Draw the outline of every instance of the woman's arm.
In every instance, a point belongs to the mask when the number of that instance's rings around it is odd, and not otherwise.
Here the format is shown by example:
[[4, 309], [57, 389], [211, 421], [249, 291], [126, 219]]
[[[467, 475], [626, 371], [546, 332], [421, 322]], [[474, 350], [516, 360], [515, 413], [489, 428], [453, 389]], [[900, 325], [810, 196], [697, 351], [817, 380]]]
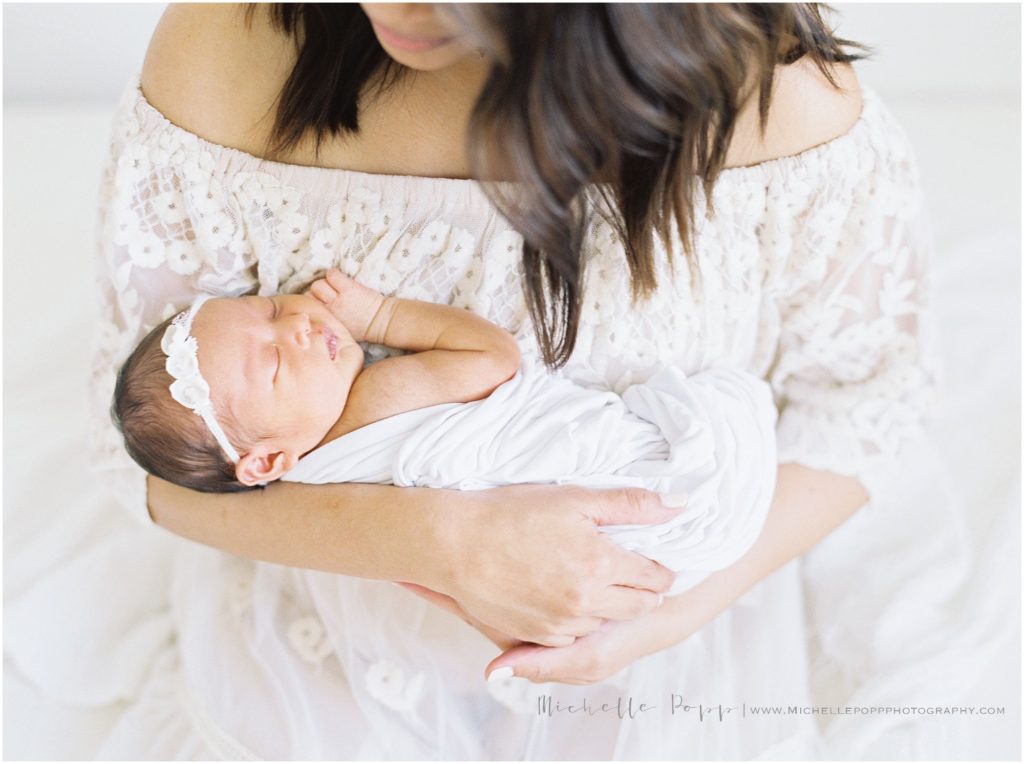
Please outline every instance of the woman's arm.
[[569, 646], [556, 648], [527, 645], [512, 648], [494, 659], [485, 669], [485, 675], [502, 666], [512, 667], [516, 675], [538, 682], [554, 681], [573, 684], [584, 684], [601, 681], [637, 659], [669, 647], [693, 634], [733, 604], [740, 596], [786, 563], [805, 553], [855, 513], [867, 500], [867, 494], [857, 479], [787, 463], [779, 468], [776, 491], [766, 524], [755, 545], [732, 566], [714, 573], [689, 591], [666, 599], [662, 606], [642, 617], [630, 622], [610, 622]]
[[597, 525], [665, 522], [680, 510], [662, 506], [654, 493], [632, 489], [599, 491], [563, 486], [525, 485], [470, 492], [356, 484], [322, 486], [275, 483], [260, 491], [240, 494], [201, 494], [149, 477], [148, 504], [154, 522], [179, 535], [244, 557], [362, 577], [412, 582], [454, 597], [476, 618], [517, 639], [551, 645], [566, 644], [598, 627], [602, 619], [634, 618], [654, 608], [674, 579], [674, 573], [642, 556], [618, 548]]

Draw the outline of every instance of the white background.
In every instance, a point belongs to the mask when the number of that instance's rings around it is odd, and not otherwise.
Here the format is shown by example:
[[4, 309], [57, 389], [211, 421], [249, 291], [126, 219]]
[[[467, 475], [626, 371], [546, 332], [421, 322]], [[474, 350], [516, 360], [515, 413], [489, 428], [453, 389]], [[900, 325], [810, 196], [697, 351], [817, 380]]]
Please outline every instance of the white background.
[[[961, 486], [969, 511], [966, 528], [981, 556], [996, 531], [1011, 539], [1003, 565], [1011, 582], [1019, 578], [1018, 520], [995, 513], [1007, 491], [1019, 504], [1020, 418], [1020, 6], [1007, 4], [839, 4], [839, 34], [876, 47], [877, 59], [857, 65], [863, 83], [876, 90], [909, 133], [918, 157], [935, 233], [936, 306], [946, 336], [947, 360], [944, 395], [961, 404], [944, 408], [943, 432], [965, 434], [947, 438], [946, 452], [961, 473], [977, 476], [978, 484]], [[62, 480], [31, 480], [24, 475], [49, 475], [54, 466], [29, 463], [16, 444], [44, 433], [72, 430], [88, 441], [86, 417], [72, 399], [84, 384], [90, 356], [87, 341], [68, 342], [68, 315], [88, 327], [94, 310], [91, 289], [96, 191], [113, 107], [131, 73], [140, 68], [148, 38], [164, 7], [160, 5], [95, 4], [3, 5], [4, 121], [4, 464], [4, 552], [9, 561], [26, 541], [44, 534], [59, 507], [74, 506], [80, 455], [68, 453]], [[56, 705], [26, 684], [4, 659], [4, 758], [89, 758], [120, 709], [116, 707], [84, 710]], [[33, 565], [13, 569], [5, 562], [5, 602], [58, 561], [52, 549], [41, 549]], [[965, 758], [1020, 757], [1019, 747], [1007, 755], [1007, 735], [989, 734]], [[1001, 666], [986, 686], [1019, 692], [1019, 663]], [[972, 417], [971, 393], [984, 397], [1000, 396], [998, 416]], [[42, 300], [62, 310], [38, 310]]]

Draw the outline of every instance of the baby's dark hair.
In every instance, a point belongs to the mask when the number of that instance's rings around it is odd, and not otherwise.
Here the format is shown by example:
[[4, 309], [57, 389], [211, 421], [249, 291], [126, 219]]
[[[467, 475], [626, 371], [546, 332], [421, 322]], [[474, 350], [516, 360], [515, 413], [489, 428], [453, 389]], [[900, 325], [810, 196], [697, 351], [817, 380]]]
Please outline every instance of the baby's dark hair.
[[[172, 319], [168, 319], [147, 334], [127, 359], [118, 373], [111, 410], [112, 419], [124, 438], [125, 448], [134, 461], [151, 474], [178, 485], [204, 492], [238, 492], [254, 488], [238, 481], [235, 474], [235, 466], [223, 452], [201, 418], [171, 397], [169, 388], [173, 380], [165, 367], [166, 357], [161, 348], [161, 340]], [[215, 415], [227, 432], [237, 431], [238, 427], [230, 413], [217, 410]]]

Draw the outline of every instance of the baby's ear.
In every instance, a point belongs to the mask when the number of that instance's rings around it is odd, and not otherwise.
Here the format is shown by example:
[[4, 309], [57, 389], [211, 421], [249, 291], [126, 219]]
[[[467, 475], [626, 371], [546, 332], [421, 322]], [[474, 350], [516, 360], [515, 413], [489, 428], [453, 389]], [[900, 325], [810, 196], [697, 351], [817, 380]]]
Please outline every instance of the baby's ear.
[[272, 482], [278, 479], [294, 466], [295, 461], [287, 452], [275, 450], [273, 446], [258, 444], [247, 453], [242, 455], [236, 467], [236, 476], [239, 482], [248, 486], [254, 486]]

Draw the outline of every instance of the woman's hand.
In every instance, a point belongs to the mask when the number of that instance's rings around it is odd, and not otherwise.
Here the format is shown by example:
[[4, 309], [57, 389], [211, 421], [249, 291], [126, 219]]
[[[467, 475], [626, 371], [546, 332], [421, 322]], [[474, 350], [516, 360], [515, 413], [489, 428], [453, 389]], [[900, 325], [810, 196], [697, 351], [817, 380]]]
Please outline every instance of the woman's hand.
[[682, 597], [673, 597], [653, 611], [632, 621], [607, 621], [597, 630], [566, 647], [549, 647], [525, 644], [511, 646], [488, 664], [484, 671], [486, 678], [501, 668], [512, 669], [512, 675], [528, 679], [535, 683], [555, 682], [582, 685], [604, 681], [638, 659], [671, 646], [697, 629], [701, 623], [689, 623], [682, 615], [685, 603], [677, 601]]
[[519, 645], [508, 648], [485, 668], [485, 676], [502, 667], [512, 668], [515, 675], [538, 683], [554, 681], [572, 684], [586, 684], [604, 680], [639, 658], [667, 648], [694, 634], [732, 604], [745, 592], [772, 572], [806, 551], [856, 511], [868, 498], [858, 479], [811, 469], [795, 463], [780, 466], [772, 509], [758, 539], [748, 552], [729, 567], [716, 571], [692, 588], [666, 599], [660, 607], [633, 621], [604, 623], [598, 630], [566, 647], [554, 648], [531, 645]]
[[600, 627], [605, 619], [617, 621], [638, 618], [655, 608], [676, 577], [672, 571], [638, 554], [620, 549], [597, 525], [661, 523], [673, 518], [682, 507], [663, 506], [658, 494], [640, 489], [592, 490], [573, 486], [515, 485], [481, 491], [451, 493], [453, 499], [439, 520], [443, 525], [432, 532], [438, 561], [445, 565], [437, 581], [425, 582], [428, 587], [455, 600], [467, 616], [513, 639], [551, 646], [566, 645]]
[[[663, 611], [670, 609], [667, 604], [634, 621], [604, 621], [596, 630], [565, 647], [547, 647], [516, 640], [481, 623], [466, 613], [452, 598], [416, 584], [396, 582], [404, 588], [455, 615], [479, 631], [504, 652], [486, 666], [484, 673], [489, 678], [492, 672], [503, 668], [517, 676], [529, 679], [535, 683], [558, 682], [569, 684], [587, 684], [603, 681], [637, 659], [674, 643], [678, 624], [666, 619]], [[679, 609], [676, 602], [673, 609]]]
[[305, 292], [319, 301], [344, 325], [356, 342], [366, 341], [372, 322], [386, 299], [381, 293], [366, 286], [347, 276], [337, 269], [331, 268], [324, 277], [313, 282]]
[[538, 683], [554, 682], [579, 685], [597, 683], [609, 678], [634, 661], [663, 648], [654, 626], [658, 619], [652, 613], [632, 621], [608, 621], [589, 635], [577, 639], [570, 645], [563, 647], [550, 647], [527, 644], [512, 646], [488, 664], [484, 671], [486, 677], [503, 668], [507, 671], [496, 676], [501, 677], [510, 669], [513, 675]]
[[557, 682], [568, 684], [588, 684], [604, 681], [638, 659], [667, 648], [695, 633], [737, 596], [742, 585], [732, 571], [720, 571], [710, 576], [693, 588], [668, 598], [659, 607], [633, 621], [608, 621], [595, 631], [565, 647], [549, 647], [524, 644], [501, 647], [505, 651], [489, 663], [484, 670], [485, 677], [502, 668], [512, 669], [513, 675], [528, 679], [534, 683]]
[[525, 643], [486, 625], [466, 613], [453, 598], [417, 584], [399, 581], [395, 583], [429, 602], [450, 612], [475, 628], [494, 644], [504, 651]]

